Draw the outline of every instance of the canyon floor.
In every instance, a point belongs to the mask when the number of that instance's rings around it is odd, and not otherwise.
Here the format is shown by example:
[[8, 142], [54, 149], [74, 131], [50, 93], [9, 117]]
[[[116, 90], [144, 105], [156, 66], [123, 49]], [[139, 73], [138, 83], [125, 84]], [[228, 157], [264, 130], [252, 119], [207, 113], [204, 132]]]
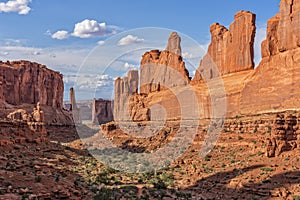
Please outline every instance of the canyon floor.
[[[0, 199], [111, 199], [237, 199], [300, 199], [300, 153], [299, 149], [287, 152], [283, 152], [279, 157], [267, 158], [264, 153], [266, 135], [249, 133], [231, 133], [226, 131], [221, 134], [216, 145], [212, 151], [203, 158], [199, 158], [199, 151], [204, 134], [200, 129], [191, 147], [180, 158], [176, 160], [168, 167], [157, 171], [140, 174], [130, 174], [115, 170], [97, 161], [84, 148], [76, 133], [76, 129], [72, 127], [47, 127], [48, 134], [43, 140], [31, 139], [29, 135], [23, 134], [21, 128], [14, 127], [1, 130], [0, 139], [4, 140], [18, 138], [14, 144], [1, 146], [0, 167]], [[155, 136], [158, 141], [152, 141], [151, 145], [145, 143], [148, 148], [154, 148], [166, 143], [169, 131], [167, 129]], [[125, 137], [118, 137], [118, 131], [114, 131], [107, 137], [111, 137], [118, 146], [129, 140]], [[82, 126], [87, 138], [97, 132], [87, 126]], [[138, 147], [133, 149], [129, 146], [123, 145], [122, 148], [132, 151], [138, 151]]]

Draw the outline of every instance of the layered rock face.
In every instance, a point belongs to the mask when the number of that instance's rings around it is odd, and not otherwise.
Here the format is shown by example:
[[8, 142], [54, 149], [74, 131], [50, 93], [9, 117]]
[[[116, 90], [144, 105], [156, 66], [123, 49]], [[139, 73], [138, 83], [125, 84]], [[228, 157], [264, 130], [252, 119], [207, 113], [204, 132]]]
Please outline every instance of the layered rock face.
[[112, 101], [108, 100], [100, 99], [93, 99], [92, 112], [92, 122], [95, 124], [99, 124], [99, 125], [107, 123], [113, 121], [113, 114]]
[[131, 120], [130, 116], [130, 112], [128, 108], [130, 96], [138, 92], [139, 79], [139, 75], [137, 70], [132, 70], [130, 71], [129, 71], [127, 76], [122, 79], [118, 77], [115, 81], [114, 90], [114, 113], [113, 113], [115, 121], [126, 121]]
[[14, 62], [0, 62], [0, 100], [4, 100], [9, 104], [15, 105], [19, 105], [25, 103], [31, 104], [35, 104], [39, 101], [43, 105], [50, 106], [54, 108], [62, 108], [63, 104], [63, 93], [64, 87], [62, 77], [63, 76], [59, 73], [46, 68], [46, 66], [31, 62], [27, 61], [16, 61]]
[[300, 34], [298, 30], [300, 26], [299, 20], [300, 12], [300, 2], [295, 0], [282, 0], [280, 4], [280, 12], [268, 21], [267, 34], [267, 38], [262, 44], [262, 55], [263, 59], [248, 81], [241, 93], [241, 98], [240, 103], [241, 109], [241, 113], [248, 114], [263, 112], [274, 112], [289, 109], [299, 109], [300, 103], [300, 94], [296, 88], [299, 88], [300, 76], [300, 51], [298, 38]]
[[42, 108], [45, 123], [50, 124], [72, 124], [72, 119], [71, 114], [63, 109], [63, 90], [64, 92], [63, 78], [62, 74], [49, 69], [45, 66], [40, 64], [27, 61], [2, 62], [1, 60], [0, 65], [0, 118], [5, 119], [9, 113], [12, 113], [20, 109], [28, 112], [31, 112], [35, 105], [39, 102], [39, 108]]
[[184, 86], [188, 84], [190, 80], [188, 71], [186, 70], [184, 62], [181, 55], [181, 48], [180, 44], [181, 40], [177, 33], [173, 32], [170, 35], [166, 49], [165, 51], [154, 50], [145, 53], [142, 58], [140, 65], [140, 92], [143, 94], [150, 94], [148, 93], [164, 90], [165, 88], [169, 88], [179, 86]]
[[286, 115], [282, 114], [277, 114], [276, 119], [272, 128], [271, 136], [267, 141], [267, 145], [266, 156], [270, 157], [279, 156], [282, 152], [295, 149], [295, 148], [299, 147], [300, 142], [300, 138], [299, 121], [300, 123], [299, 114], [298, 116], [291, 114]]
[[270, 56], [275, 55], [281, 52], [294, 49], [300, 47], [300, 2], [296, 0], [282, 0], [280, 3], [280, 12], [268, 21], [267, 38], [262, 44], [262, 57], [264, 58]]
[[255, 25], [256, 16], [253, 13], [245, 11], [239, 11], [234, 18], [234, 22], [230, 26], [229, 30], [225, 27], [217, 23], [212, 24], [210, 28], [211, 36], [211, 44], [209, 45], [207, 54], [204, 57], [200, 64], [200, 66], [196, 72], [193, 82], [197, 82], [203, 78], [206, 80], [219, 76], [224, 75], [231, 73], [243, 71], [255, 68], [254, 67], [254, 41], [256, 28]]

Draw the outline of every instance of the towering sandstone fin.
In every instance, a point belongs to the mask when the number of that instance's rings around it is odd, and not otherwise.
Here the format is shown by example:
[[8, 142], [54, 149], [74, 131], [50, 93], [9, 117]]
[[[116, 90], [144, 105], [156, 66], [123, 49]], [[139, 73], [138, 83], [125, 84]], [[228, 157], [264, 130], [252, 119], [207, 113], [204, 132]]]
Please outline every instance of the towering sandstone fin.
[[268, 21], [267, 35], [267, 39], [262, 43], [262, 56], [263, 58], [274, 55], [279, 54], [277, 53], [282, 52], [300, 47], [300, 1], [296, 0], [282, 0], [280, 3], [280, 12]]
[[[161, 51], [157, 50], [153, 50], [144, 54], [140, 63], [141, 67], [140, 72], [140, 92], [143, 94], [150, 94], [148, 93], [159, 91], [167, 88], [179, 86], [183, 86], [188, 84], [190, 80], [189, 75], [184, 62], [181, 55], [181, 48], [180, 44], [181, 40], [179, 36], [176, 32], [170, 33], [166, 50]], [[174, 74], [182, 75], [182, 78], [180, 79], [175, 78]]]
[[115, 81], [114, 92], [114, 117], [115, 121], [126, 121], [130, 120], [130, 117], [128, 108], [129, 98], [134, 94], [138, 92], [138, 86], [139, 78], [138, 71], [136, 70], [131, 70], [127, 73], [129, 74], [122, 79], [118, 77]]
[[[203, 78], [208, 79], [221, 75], [225, 75], [231, 73], [248, 70], [254, 68], [254, 41], [256, 28], [255, 25], [256, 16], [252, 13], [247, 11], [239, 11], [234, 18], [234, 22], [230, 26], [229, 30], [225, 27], [217, 23], [212, 24], [210, 28], [211, 36], [211, 44], [209, 45], [207, 54], [204, 57], [200, 64], [200, 66], [196, 72], [193, 82], [197, 82]], [[212, 65], [217, 66], [219, 73], [214, 70]], [[204, 75], [207, 77], [200, 77]]]
[[180, 36], [175, 32], [172, 32], [169, 37], [168, 42], [166, 49], [168, 51], [171, 53], [176, 54], [181, 56], [181, 40]]
[[300, 105], [300, 94], [298, 90], [300, 81], [300, 40], [299, 42], [300, 36], [300, 0], [282, 0], [280, 3], [280, 12], [268, 21], [267, 34], [267, 38], [262, 44], [262, 55], [263, 59], [248, 82], [245, 87], [241, 92], [241, 97], [240, 104], [242, 113], [248, 113], [271, 112], [280, 111], [288, 109], [299, 109]]

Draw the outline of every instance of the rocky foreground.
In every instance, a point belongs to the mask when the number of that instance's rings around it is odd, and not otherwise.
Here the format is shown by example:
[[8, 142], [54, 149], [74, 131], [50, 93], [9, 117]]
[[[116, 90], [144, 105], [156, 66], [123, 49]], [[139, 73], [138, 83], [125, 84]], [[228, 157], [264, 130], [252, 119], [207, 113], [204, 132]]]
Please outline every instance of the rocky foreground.
[[[205, 130], [199, 130], [194, 141], [188, 150], [168, 167], [154, 172], [135, 174], [130, 174], [115, 170], [98, 162], [86, 151], [81, 141], [77, 139], [76, 130], [71, 128], [47, 128], [48, 135], [42, 137], [32, 134], [28, 134], [29, 130], [17, 128], [8, 124], [1, 131], [0, 138], [19, 138], [9, 145], [1, 144], [0, 171], [0, 199], [144, 199], [268, 199], [298, 199], [300, 195], [300, 168], [299, 163], [300, 153], [299, 149], [292, 151], [284, 152], [277, 157], [267, 158], [265, 151], [267, 145], [265, 141], [269, 131], [267, 127], [263, 134], [260, 129], [257, 134], [249, 133], [223, 131], [215, 147], [209, 154], [202, 158], [198, 155], [205, 135]], [[117, 130], [106, 132], [107, 137], [111, 138], [117, 146], [131, 152], [150, 152], [162, 146], [176, 133], [178, 126], [172, 124], [172, 128], [167, 126], [151, 139], [135, 139]], [[87, 140], [93, 134], [92, 140], [96, 137], [94, 129], [83, 126], [81, 127], [87, 134]]]

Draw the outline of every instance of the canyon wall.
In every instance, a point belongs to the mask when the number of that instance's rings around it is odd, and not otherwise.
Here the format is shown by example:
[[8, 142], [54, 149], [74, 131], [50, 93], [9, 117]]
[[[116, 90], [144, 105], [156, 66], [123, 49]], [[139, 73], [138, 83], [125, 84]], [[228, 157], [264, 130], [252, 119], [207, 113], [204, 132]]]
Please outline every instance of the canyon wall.
[[268, 21], [267, 33], [267, 37], [262, 44], [262, 61], [248, 80], [241, 92], [240, 108], [242, 114], [248, 114], [266, 112], [273, 112], [291, 109], [300, 109], [300, 93], [297, 89], [300, 84], [300, 63], [299, 32], [298, 30], [300, 26], [299, 20], [300, 12], [300, 2], [295, 0], [282, 0], [280, 4], [280, 12]]
[[45, 66], [37, 63], [27, 61], [1, 62], [0, 63], [0, 109], [1, 111], [0, 118], [4, 119], [9, 114], [19, 109], [23, 109], [30, 113], [36, 104], [39, 103], [44, 112], [46, 124], [52, 123], [57, 124], [72, 124], [72, 118], [69, 112], [65, 111], [63, 108], [63, 95], [64, 87], [62, 74], [49, 69]]
[[11, 62], [0, 62], [0, 99], [10, 104], [15, 105], [19, 105], [25, 103], [31, 104], [35, 104], [39, 102], [43, 105], [50, 106], [54, 108], [62, 108], [63, 104], [63, 93], [64, 87], [62, 78], [62, 74], [46, 68], [46, 66], [37, 63], [33, 63], [28, 61], [17, 61]]
[[[226, 98], [226, 106], [223, 107], [226, 111], [226, 117], [245, 116], [258, 114], [279, 112], [287, 110], [299, 110], [300, 106], [300, 93], [297, 89], [300, 82], [300, 52], [297, 29], [300, 25], [297, 22], [300, 15], [300, 1], [282, 0], [280, 4], [280, 12], [276, 16], [269, 20], [267, 30], [267, 38], [262, 44], [262, 60], [254, 70], [254, 57], [255, 15], [247, 11], [240, 11], [235, 15], [234, 20], [229, 29], [217, 23], [212, 24], [210, 29], [212, 37], [207, 53], [202, 60], [194, 78], [191, 83], [181, 55], [180, 37], [175, 33], [171, 33], [166, 50], [161, 51], [155, 50], [145, 53], [142, 58], [140, 71], [141, 77], [140, 95], [144, 95], [143, 98], [139, 98], [139, 103], [144, 109], [149, 108], [151, 113], [151, 107], [156, 104], [165, 108], [167, 113], [171, 113], [167, 119], [180, 119], [182, 110], [179, 104], [172, 99], [177, 98], [179, 93], [188, 90], [191, 86], [197, 95], [200, 119], [212, 117], [212, 106], [213, 101], [219, 101], [222, 97], [221, 92], [219, 97], [212, 99], [212, 91], [220, 91], [224, 87]], [[167, 73], [167, 69], [172, 69], [180, 74], [182, 78], [180, 79]], [[220, 73], [214, 73], [213, 67], [217, 68]], [[160, 64], [167, 66], [167, 68], [161, 70]], [[168, 86], [165, 89], [162, 85]]]

